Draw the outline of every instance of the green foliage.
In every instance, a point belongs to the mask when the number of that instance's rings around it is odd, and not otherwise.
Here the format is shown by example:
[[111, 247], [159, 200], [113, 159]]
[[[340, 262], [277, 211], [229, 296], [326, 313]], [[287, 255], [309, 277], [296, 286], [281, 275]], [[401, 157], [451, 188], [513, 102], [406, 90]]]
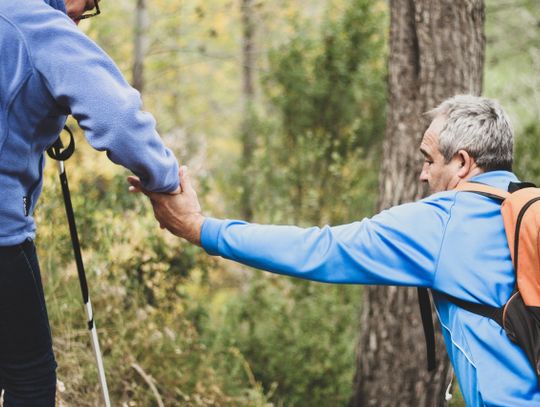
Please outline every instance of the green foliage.
[[[384, 17], [380, 2], [350, 0], [336, 15], [329, 10], [318, 35], [308, 30], [308, 23], [293, 22], [296, 32], [289, 41], [269, 53], [269, 71], [264, 77], [264, 89], [270, 104], [264, 109], [259, 109], [252, 119], [251, 130], [260, 137], [253, 167], [228, 179], [232, 185], [239, 185], [241, 177], [250, 176], [256, 221], [307, 223], [351, 221], [371, 213], [374, 205], [377, 176], [376, 161], [385, 118], [384, 43], [381, 27]], [[219, 327], [208, 346], [218, 357], [218, 370], [226, 372], [228, 389], [238, 388], [248, 378], [253, 387], [260, 383], [264, 394], [278, 406], [327, 406], [346, 405], [351, 394], [360, 292], [358, 287], [329, 286], [263, 275], [250, 280], [244, 294], [233, 296], [223, 303], [218, 314]], [[230, 196], [231, 201], [241, 192], [232, 188]]]
[[[127, 193], [124, 173], [109, 165], [105, 165], [83, 181], [72, 184], [73, 202], [80, 234], [91, 294], [112, 396], [117, 405], [123, 401], [132, 405], [155, 405], [155, 397], [148, 383], [148, 377], [155, 385], [165, 405], [248, 405], [253, 396], [231, 398], [222, 387], [222, 381], [215, 373], [201, 336], [200, 325], [206, 312], [203, 302], [192, 301], [190, 291], [186, 289], [193, 275], [205, 275], [209, 267], [215, 267], [214, 261], [197, 249], [159, 232], [146, 200], [141, 196], [132, 196]], [[49, 166], [46, 173], [45, 191], [36, 217], [40, 225], [38, 240], [56, 352], [59, 364], [58, 376], [65, 388], [58, 396], [69, 405], [88, 406], [99, 404], [99, 390], [93, 355], [87, 334], [76, 271], [72, 257], [62, 201], [53, 168]], [[76, 162], [80, 172], [104, 158], [79, 142], [79, 154], [67, 163], [68, 177]], [[73, 171], [70, 181], [77, 180], [77, 171]], [[108, 193], [100, 195], [100, 183]], [[248, 387], [245, 393], [256, 391]]]
[[[110, 164], [104, 155], [93, 152], [77, 133], [78, 151], [67, 165], [86, 268], [112, 396], [115, 404], [154, 406], [158, 396], [165, 405], [206, 406], [245, 406], [346, 405], [351, 393], [360, 288], [356, 287], [330, 286], [258, 274], [253, 278], [245, 278], [245, 270], [211, 258], [198, 250], [158, 230], [145, 197], [126, 194], [125, 172]], [[349, 0], [329, 4], [325, 13], [318, 4], [322, 25], [301, 18], [305, 4], [282, 3], [280, 19], [271, 20], [271, 4], [260, 6], [266, 29], [290, 33], [258, 46], [263, 55], [272, 47], [264, 77], [265, 105], [259, 103], [254, 110], [253, 129], [263, 137], [255, 152], [256, 167], [249, 170], [253, 183], [257, 217], [270, 221], [348, 221], [370, 214], [375, 198], [377, 150], [384, 120], [383, 3]], [[214, 58], [220, 48], [234, 55], [234, 36], [228, 35], [238, 21], [238, 16], [216, 3], [185, 4], [170, 0], [163, 0], [149, 11], [155, 23], [150, 31], [146, 76], [145, 106], [155, 114], [166, 142], [174, 148], [181, 161], [197, 165], [198, 190], [210, 213], [234, 206], [238, 182], [227, 175], [238, 167], [239, 150], [234, 130], [240, 122], [234, 78], [240, 68], [232, 57]], [[59, 367], [58, 376], [65, 388], [58, 397], [69, 405], [99, 405], [99, 387], [85, 324], [67, 227], [53, 165], [46, 167], [45, 188], [36, 217], [39, 227], [38, 243]], [[109, 5], [99, 26], [93, 21], [88, 29], [127, 72], [130, 68], [131, 33], [114, 22], [132, 12], [127, 0]], [[291, 207], [290, 200], [302, 199], [304, 203]]]
[[486, 96], [497, 98], [509, 113], [518, 137], [525, 128], [532, 122], [537, 122], [540, 115], [540, 102], [538, 98], [538, 93], [540, 89], [540, 36], [539, 31], [540, 2], [533, 0], [523, 0], [518, 4], [501, 2], [500, 0], [486, 0], [486, 37], [487, 41], [484, 86]]
[[540, 157], [540, 122], [532, 122], [522, 130], [516, 141], [515, 150], [516, 161], [515, 159], [514, 169], [519, 178], [525, 181], [530, 181], [540, 185], [540, 162], [538, 158]]
[[232, 388], [247, 375], [261, 381], [265, 392], [277, 406], [331, 406], [346, 405], [352, 389], [352, 372], [354, 368], [354, 350], [357, 327], [358, 303], [361, 288], [348, 286], [333, 286], [295, 281], [281, 277], [259, 275], [251, 281], [248, 291], [240, 296], [231, 298], [222, 306], [220, 313], [223, 323], [215, 334], [209, 347], [220, 354], [219, 364], [222, 371], [226, 372]]
[[485, 82], [486, 96], [497, 98], [509, 113], [515, 132], [514, 170], [521, 179], [534, 182], [540, 185], [540, 167], [538, 163], [540, 152], [540, 100], [538, 96], [540, 91], [540, 40], [539, 29], [540, 3], [533, 0], [523, 0], [519, 5], [502, 3], [495, 0], [486, 1], [487, 19], [486, 28], [487, 40]]
[[[270, 53], [270, 72], [266, 79], [265, 86], [274, 107], [281, 119], [278, 133], [266, 138], [264, 146], [270, 166], [266, 171], [267, 183], [288, 203], [293, 203], [284, 219], [308, 223], [349, 221], [372, 209], [376, 180], [376, 161], [385, 119], [385, 101], [384, 36], [381, 29], [384, 19], [380, 3], [363, 0], [352, 0], [347, 2], [342, 14], [335, 18], [327, 16], [317, 37], [307, 33], [300, 23], [296, 34], [289, 42]], [[270, 211], [265, 205], [264, 212]]]

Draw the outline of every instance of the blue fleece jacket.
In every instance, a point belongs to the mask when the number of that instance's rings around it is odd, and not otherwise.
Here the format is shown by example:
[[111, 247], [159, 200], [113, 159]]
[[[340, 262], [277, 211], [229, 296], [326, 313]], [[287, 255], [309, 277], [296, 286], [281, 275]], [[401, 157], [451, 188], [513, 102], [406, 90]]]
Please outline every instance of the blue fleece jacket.
[[[273, 272], [305, 279], [331, 283], [419, 286], [434, 289], [468, 301], [493, 306], [501, 306], [509, 299], [515, 286], [515, 276], [500, 210], [500, 204], [493, 200], [470, 192], [445, 191], [416, 202], [394, 207], [371, 218], [341, 226], [304, 229], [292, 226], [259, 225], [231, 220], [205, 219], [200, 239], [207, 252]], [[504, 330], [494, 321], [467, 311], [455, 305], [442, 296], [435, 294], [434, 298], [449, 357], [454, 367], [466, 405], [470, 407], [517, 407], [540, 406], [540, 389], [533, 368], [522, 349], [510, 341]], [[494, 171], [475, 176], [472, 180], [506, 190], [510, 182], [518, 181], [514, 174], [503, 171]], [[418, 370], [426, 369], [424, 364], [419, 364]], [[394, 372], [398, 375], [412, 372]]]
[[45, 150], [55, 141], [70, 113], [77, 120], [91, 145], [98, 150], [106, 152], [112, 161], [127, 168], [140, 177], [145, 187], [151, 191], [170, 192], [179, 186], [177, 162], [172, 152], [165, 147], [155, 129], [155, 121], [150, 114], [142, 111], [140, 95], [125, 80], [113, 61], [67, 17], [63, 0], [0, 0], [0, 191], [2, 198], [0, 202], [0, 246], [14, 245], [34, 236], [35, 228], [32, 213], [41, 190]]

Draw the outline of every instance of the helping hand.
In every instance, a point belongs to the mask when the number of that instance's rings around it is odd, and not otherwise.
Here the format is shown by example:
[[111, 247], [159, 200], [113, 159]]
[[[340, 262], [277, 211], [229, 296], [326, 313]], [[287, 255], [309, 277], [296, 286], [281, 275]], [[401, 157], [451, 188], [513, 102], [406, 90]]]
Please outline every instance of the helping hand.
[[128, 176], [128, 182], [132, 185], [128, 188], [130, 192], [141, 192], [149, 197], [153, 207], [155, 217], [159, 222], [161, 227], [165, 228], [175, 235], [183, 238], [197, 245], [201, 245], [200, 236], [204, 218], [201, 213], [201, 209], [196, 192], [192, 186], [190, 178], [188, 174], [187, 167], [181, 166], [179, 173], [181, 188], [178, 189], [171, 193], [157, 193], [148, 191], [143, 188], [139, 178], [134, 176]]

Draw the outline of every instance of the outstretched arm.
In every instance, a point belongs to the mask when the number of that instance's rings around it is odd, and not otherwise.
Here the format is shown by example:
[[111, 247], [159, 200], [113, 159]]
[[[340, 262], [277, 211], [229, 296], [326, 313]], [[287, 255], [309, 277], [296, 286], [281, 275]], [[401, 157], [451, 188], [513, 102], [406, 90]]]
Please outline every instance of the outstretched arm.
[[[155, 214], [162, 227], [167, 228], [173, 233], [203, 247], [209, 254], [216, 255], [264, 270], [305, 279], [331, 283], [377, 284], [421, 286], [430, 287], [433, 283], [439, 252], [448, 216], [444, 203], [420, 202], [400, 206], [381, 213], [373, 218], [341, 226], [301, 228], [293, 226], [259, 225], [236, 220], [221, 220], [203, 217], [194, 189], [184, 166], [180, 173], [183, 190], [179, 195], [170, 196], [145, 192], [151, 199]], [[136, 178], [130, 177], [133, 191], [142, 189]]]

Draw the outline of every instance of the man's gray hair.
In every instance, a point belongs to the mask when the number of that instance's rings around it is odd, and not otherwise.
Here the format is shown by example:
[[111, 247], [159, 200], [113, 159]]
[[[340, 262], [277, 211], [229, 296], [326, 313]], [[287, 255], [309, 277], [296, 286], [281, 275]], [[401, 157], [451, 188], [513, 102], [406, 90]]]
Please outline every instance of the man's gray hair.
[[514, 139], [513, 130], [507, 115], [498, 102], [494, 100], [470, 95], [457, 95], [442, 102], [438, 107], [427, 113], [432, 119], [441, 115], [447, 119], [444, 127], [439, 136], [439, 150], [448, 163], [459, 150], [465, 150], [470, 156], [474, 158], [478, 166], [485, 171], [502, 170], [511, 171], [512, 167], [513, 143]]

